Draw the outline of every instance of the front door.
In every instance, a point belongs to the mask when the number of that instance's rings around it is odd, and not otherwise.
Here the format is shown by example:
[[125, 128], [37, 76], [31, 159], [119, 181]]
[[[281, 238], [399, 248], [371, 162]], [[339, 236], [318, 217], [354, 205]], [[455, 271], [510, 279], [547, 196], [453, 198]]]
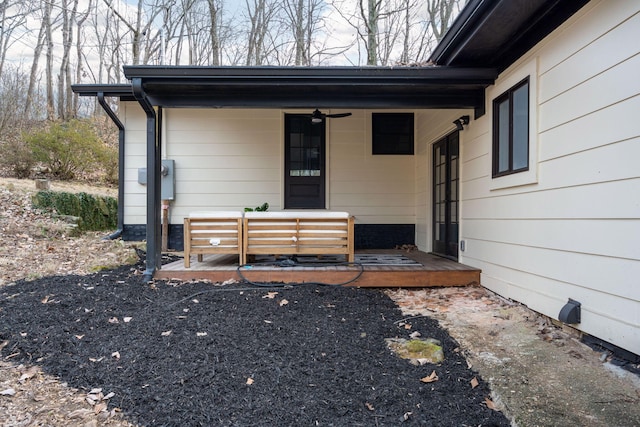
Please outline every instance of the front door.
[[312, 125], [310, 115], [285, 114], [285, 193], [284, 204], [286, 209], [325, 209], [325, 121]]
[[459, 204], [459, 134], [457, 130], [436, 142], [433, 147], [433, 252], [446, 257], [457, 260], [458, 256]]

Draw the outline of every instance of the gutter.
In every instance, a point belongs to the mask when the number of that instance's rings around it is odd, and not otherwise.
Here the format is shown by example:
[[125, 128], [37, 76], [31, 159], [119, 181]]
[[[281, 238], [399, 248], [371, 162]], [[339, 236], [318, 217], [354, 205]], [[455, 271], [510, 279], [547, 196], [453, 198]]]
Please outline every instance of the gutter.
[[114, 240], [122, 235], [124, 228], [124, 200], [125, 196], [124, 181], [125, 147], [125, 127], [118, 117], [105, 100], [104, 92], [97, 92], [97, 99], [102, 108], [118, 128], [119, 141], [118, 152], [118, 183], [118, 198], [117, 221], [117, 230], [111, 234], [103, 238], [103, 240]]
[[[434, 50], [428, 60], [437, 65], [450, 65], [451, 62], [464, 47], [487, 18], [487, 10], [497, 7], [500, 1], [470, 0], [463, 8], [458, 16], [454, 21], [451, 26]], [[478, 20], [482, 21], [478, 25]]]
[[145, 113], [147, 118], [146, 126], [147, 130], [146, 138], [147, 156], [147, 182], [146, 215], [147, 220], [146, 229], [147, 248], [146, 255], [146, 269], [143, 275], [143, 281], [151, 281], [156, 271], [161, 264], [161, 256], [160, 245], [161, 233], [160, 202], [161, 196], [160, 177], [161, 147], [157, 140], [157, 119], [156, 112], [143, 87], [141, 78], [132, 78], [132, 88], [133, 94]]

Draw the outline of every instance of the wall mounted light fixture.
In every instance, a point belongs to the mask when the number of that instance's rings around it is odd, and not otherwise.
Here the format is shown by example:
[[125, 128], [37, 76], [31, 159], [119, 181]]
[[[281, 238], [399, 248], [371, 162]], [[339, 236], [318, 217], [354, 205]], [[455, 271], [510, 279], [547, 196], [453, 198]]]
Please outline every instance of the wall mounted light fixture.
[[470, 115], [464, 115], [452, 122], [456, 125], [456, 129], [459, 131], [463, 131], [464, 129], [464, 125], [465, 125], [469, 124], [470, 119]]

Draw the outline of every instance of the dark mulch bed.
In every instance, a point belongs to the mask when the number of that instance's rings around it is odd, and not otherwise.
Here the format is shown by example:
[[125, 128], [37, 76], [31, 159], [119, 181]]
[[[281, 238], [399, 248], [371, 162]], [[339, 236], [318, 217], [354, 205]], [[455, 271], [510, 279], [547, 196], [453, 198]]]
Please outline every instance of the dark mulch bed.
[[[121, 408], [128, 419], [143, 425], [189, 426], [196, 425], [291, 425], [300, 426], [323, 425], [352, 426], [429, 425], [450, 426], [510, 425], [503, 415], [486, 407], [489, 388], [468, 366], [456, 342], [431, 318], [419, 317], [407, 321], [411, 329], [402, 326], [403, 315], [381, 290], [306, 285], [275, 289], [260, 288], [239, 284], [223, 287], [205, 283], [141, 283], [138, 267], [130, 266], [86, 276], [54, 276], [28, 282], [23, 281], [0, 289], [0, 341], [9, 341], [2, 351], [4, 356], [14, 355], [10, 360], [41, 365], [44, 371], [79, 389], [103, 388], [104, 392], [116, 392], [109, 405]], [[384, 338], [407, 337], [414, 331], [442, 341], [446, 359], [441, 365], [414, 366], [396, 357], [386, 346]], [[419, 380], [435, 371], [439, 380], [428, 384]], [[481, 383], [473, 389], [470, 382], [475, 375]], [[279, 292], [272, 298], [264, 298], [270, 292]]]

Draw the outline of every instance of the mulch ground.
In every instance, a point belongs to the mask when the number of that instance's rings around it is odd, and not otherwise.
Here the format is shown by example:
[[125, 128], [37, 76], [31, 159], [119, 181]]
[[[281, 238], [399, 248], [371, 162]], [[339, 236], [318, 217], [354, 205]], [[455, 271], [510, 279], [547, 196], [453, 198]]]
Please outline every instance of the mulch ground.
[[[407, 425], [472, 426], [509, 426], [508, 420], [499, 412], [490, 409], [490, 389], [477, 373], [470, 369], [457, 343], [430, 317], [404, 318], [393, 302], [380, 290], [308, 285], [267, 288], [238, 283], [224, 286], [208, 283], [140, 282], [140, 264], [83, 276], [77, 275], [53, 276], [31, 281], [22, 281], [0, 288], [0, 341], [3, 357], [13, 362], [40, 366], [42, 370], [77, 388], [87, 390], [101, 388], [103, 394], [114, 393], [108, 401], [109, 408], [119, 407], [126, 419], [144, 426], [278, 425], [283, 426], [386, 426]], [[386, 346], [385, 338], [407, 338], [417, 331], [424, 337], [440, 339], [446, 356], [443, 364], [415, 366], [393, 354]], [[479, 385], [471, 386], [475, 376]], [[420, 381], [429, 376], [432, 382]]]

